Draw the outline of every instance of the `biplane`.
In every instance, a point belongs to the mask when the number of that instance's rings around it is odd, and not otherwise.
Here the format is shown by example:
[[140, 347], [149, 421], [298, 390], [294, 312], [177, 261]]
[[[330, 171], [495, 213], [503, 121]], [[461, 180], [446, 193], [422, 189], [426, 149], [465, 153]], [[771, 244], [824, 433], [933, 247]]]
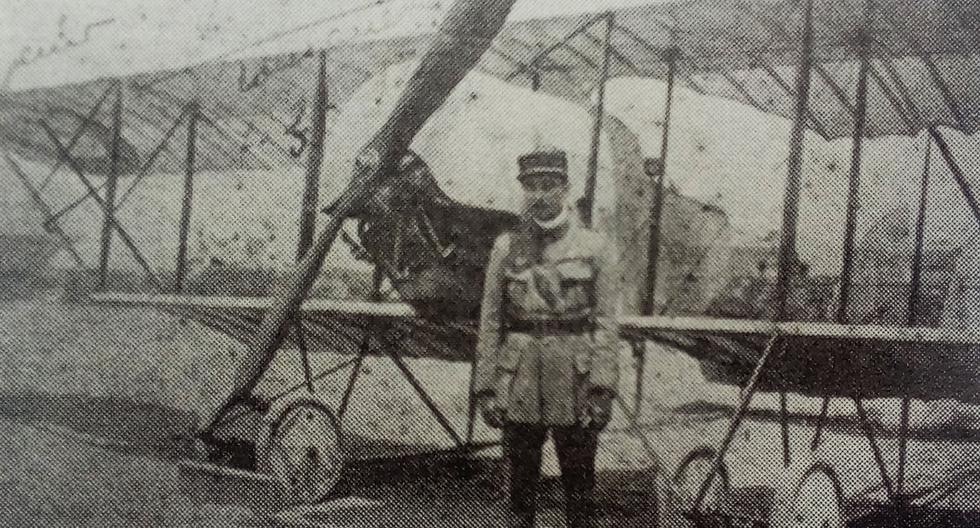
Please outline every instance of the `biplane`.
[[[126, 174], [138, 181], [154, 163], [185, 175], [176, 273], [171, 293], [96, 293], [91, 299], [105, 304], [147, 305], [195, 319], [248, 343], [233, 392], [202, 432], [211, 444], [221, 445], [221, 428], [242, 415], [265, 414], [247, 465], [276, 477], [296, 500], [315, 501], [328, 494], [340, 474], [343, 417], [364, 356], [389, 356], [410, 381], [462, 453], [474, 450], [472, 404], [463, 435], [445, 418], [405, 364], [406, 355], [424, 355], [465, 362], [472, 359], [478, 285], [490, 240], [517, 219], [500, 180], [454, 181], [451, 155], [435, 166], [422, 138], [439, 145], [438, 132], [426, 137], [426, 121], [444, 105], [461, 107], [503, 87], [481, 88], [466, 74], [475, 69], [517, 86], [570, 100], [592, 110], [588, 147], [581, 157], [580, 210], [584, 221], [619, 232], [629, 270], [621, 328], [642, 366], [644, 341], [664, 343], [696, 357], [711, 380], [742, 386], [741, 398], [719, 447], [694, 449], [663, 489], [692, 525], [842, 526], [848, 523], [906, 524], [913, 516], [936, 512], [934, 499], [956, 493], [977, 479], [971, 469], [950, 477], [947, 488], [907, 491], [905, 480], [910, 399], [951, 399], [978, 404], [973, 364], [980, 339], [963, 321], [940, 327], [925, 314], [930, 296], [949, 297], [950, 283], [923, 285], [929, 169], [923, 170], [915, 235], [901, 321], [866, 320], [854, 313], [856, 245], [862, 153], [865, 138], [924, 134], [937, 150], [974, 218], [980, 221], [980, 206], [942, 128], [972, 133], [977, 125], [974, 83], [977, 8], [966, 1], [705, 0], [680, 3], [641, 2], [545, 18], [508, 17], [514, 1], [478, 2], [458, 0], [445, 12], [437, 31], [419, 29], [385, 39], [357, 38], [308, 51], [304, 37], [291, 37], [294, 49], [268, 57], [223, 59], [198, 66], [3, 94], [5, 148], [17, 157], [67, 166], [105, 212], [98, 277], [104, 286], [111, 234], [116, 232], [151, 277], [153, 272], [113, 213], [116, 185]], [[673, 93], [680, 88], [739, 102], [792, 120], [783, 211], [774, 280], [758, 305], [740, 309], [704, 302], [673, 313], [664, 309], [660, 287], [691, 293], [706, 261], [725, 258], [695, 243], [696, 265], [685, 273], [664, 272], [684, 236], [669, 237], [665, 209], [685, 205], [663, 185], [672, 168], [669, 145]], [[271, 157], [307, 156], [297, 267], [265, 297], [192, 296], [180, 293], [187, 271], [187, 242], [195, 171], [268, 169]], [[833, 302], [820, 316], [801, 310], [797, 237], [806, 132], [828, 139], [852, 139], [840, 272]], [[758, 391], [780, 394], [782, 451], [788, 477], [762, 518], [749, 518], [730, 503], [725, 456]], [[837, 470], [820, 456], [821, 433], [831, 397], [852, 399], [888, 499], [871, 509], [844, 498]], [[660, 78], [668, 84], [659, 162], [641, 158], [626, 126], [604, 112], [605, 85], [611, 77]], [[307, 297], [336, 239], [344, 240], [374, 265], [373, 298], [356, 302]], [[307, 393], [270, 405], [251, 394], [276, 351], [285, 345], [301, 351]], [[338, 136], [352, 138], [348, 151], [326, 155], [327, 63], [343, 65], [329, 81], [331, 100], [342, 100], [365, 83], [378, 108], [334, 124]], [[352, 355], [341, 402], [330, 406], [317, 399], [308, 354], [322, 347]], [[823, 404], [810, 455], [791, 460], [786, 394], [818, 395]], [[891, 475], [863, 403], [868, 398], [901, 399], [898, 475]], [[316, 85], [312, 127], [300, 131], [281, 105], [306, 93], [294, 79], [302, 70]], [[724, 232], [724, 214], [706, 204], [691, 208], [689, 232]], [[262, 133], [258, 121], [285, 125], [296, 143], [288, 146], [266, 137], [253, 147], [240, 139]], [[47, 116], [45, 100], [68, 106], [97, 97], [92, 111]], [[601, 193], [645, 195], [647, 203], [602, 202]], [[185, 121], [185, 156], [164, 147]], [[6, 159], [28, 188], [35, 186], [10, 153]], [[164, 141], [148, 149], [138, 148], [163, 127]], [[321, 200], [327, 220], [316, 235], [314, 223]], [[386, 68], [416, 56], [400, 77]], [[104, 174], [104, 195], [85, 175]], [[116, 94], [112, 113], [99, 114], [110, 92]], [[387, 281], [398, 301], [382, 300], [382, 284]], [[68, 241], [49, 209], [50, 228]], [[238, 95], [221, 101], [206, 95], [223, 91]], [[696, 291], [716, 298], [717, 286], [703, 286]], [[344, 230], [351, 219], [356, 223], [356, 238]], [[645, 229], [621, 229], [640, 220]]]

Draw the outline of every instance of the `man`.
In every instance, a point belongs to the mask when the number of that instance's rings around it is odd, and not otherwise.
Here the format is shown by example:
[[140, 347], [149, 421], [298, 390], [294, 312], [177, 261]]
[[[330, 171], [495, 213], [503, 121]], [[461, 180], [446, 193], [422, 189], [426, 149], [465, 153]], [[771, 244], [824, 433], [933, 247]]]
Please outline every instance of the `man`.
[[503, 430], [504, 449], [510, 466], [510, 526], [531, 527], [534, 523], [542, 446], [550, 431], [557, 452], [565, 495], [567, 524], [574, 528], [591, 525], [597, 434], [609, 421], [618, 380], [618, 330], [616, 324], [617, 286], [616, 253], [612, 244], [598, 233], [583, 226], [567, 204], [569, 189], [566, 155], [560, 151], [537, 151], [519, 158], [519, 178], [525, 193], [525, 219], [518, 228], [497, 238], [491, 253], [485, 281], [474, 390], [487, 424]]

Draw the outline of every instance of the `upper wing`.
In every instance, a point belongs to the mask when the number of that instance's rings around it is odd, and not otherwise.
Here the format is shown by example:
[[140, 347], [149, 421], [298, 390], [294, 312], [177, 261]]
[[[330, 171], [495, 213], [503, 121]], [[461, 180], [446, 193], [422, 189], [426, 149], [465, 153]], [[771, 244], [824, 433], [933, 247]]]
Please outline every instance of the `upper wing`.
[[[139, 57], [106, 62], [113, 50], [97, 48], [48, 57], [19, 69], [13, 76], [15, 91], [0, 92], [0, 119], [5, 147], [35, 158], [50, 159], [53, 151], [35, 122], [43, 117], [68, 137], [84, 120], [86, 111], [118, 79], [127, 87], [124, 141], [145, 160], [167, 133], [180, 146], [183, 131], [168, 132], [188, 101], [199, 100], [208, 125], [198, 131], [198, 171], [303, 167], [302, 151], [310, 140], [303, 129], [312, 109], [312, 92], [317, 69], [316, 48], [325, 47], [330, 65], [330, 101], [339, 106], [366, 80], [396, 63], [420, 56], [433, 37], [431, 24], [362, 37], [329, 38], [346, 20], [338, 18], [228, 53], [212, 54], [214, 59], [143, 73]], [[622, 1], [609, 0], [584, 7], [563, 7], [553, 16], [520, 9], [496, 38], [476, 69], [506, 80], [584, 102], [598, 78], [602, 65], [605, 11], [613, 15], [610, 75], [666, 78], [665, 51], [676, 47], [680, 82], [698, 92], [738, 100], [767, 112], [791, 118], [794, 98], [792, 85], [799, 44], [800, 3], [792, 0], [695, 0], [687, 2], [633, 2], [625, 8]], [[878, 0], [874, 2], [815, 1], [816, 66], [810, 100], [809, 127], [829, 139], [851, 135], [853, 126], [854, 86], [857, 70], [856, 35], [865, 16], [870, 37], [871, 71], [867, 133], [870, 137], [892, 134], [913, 134], [926, 125], [946, 125], [968, 132], [977, 130], [980, 108], [976, 21], [980, 18], [980, 5], [969, 0]], [[164, 149], [153, 161], [155, 173], [183, 171], [181, 148]], [[107, 154], [97, 126], [79, 142], [77, 153], [94, 159]], [[100, 78], [59, 85], [51, 83], [75, 71]], [[96, 124], [111, 123], [109, 108], [103, 108], [90, 120]], [[380, 21], [396, 17], [379, 6], [374, 15]], [[858, 5], [874, 5], [874, 12], [863, 13]], [[108, 64], [93, 74], [92, 62]]]

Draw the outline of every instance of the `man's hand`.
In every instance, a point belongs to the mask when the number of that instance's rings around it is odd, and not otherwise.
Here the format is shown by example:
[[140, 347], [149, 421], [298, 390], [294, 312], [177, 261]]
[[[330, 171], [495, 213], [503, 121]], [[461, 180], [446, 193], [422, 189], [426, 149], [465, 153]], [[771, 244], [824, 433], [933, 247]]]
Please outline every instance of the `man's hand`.
[[484, 420], [489, 426], [496, 429], [500, 429], [505, 425], [506, 411], [504, 407], [500, 404], [497, 397], [493, 394], [488, 393], [479, 396], [478, 405]]
[[611, 391], [604, 389], [593, 389], [589, 394], [582, 425], [588, 428], [599, 430], [604, 429], [611, 419], [613, 401], [615, 394]]

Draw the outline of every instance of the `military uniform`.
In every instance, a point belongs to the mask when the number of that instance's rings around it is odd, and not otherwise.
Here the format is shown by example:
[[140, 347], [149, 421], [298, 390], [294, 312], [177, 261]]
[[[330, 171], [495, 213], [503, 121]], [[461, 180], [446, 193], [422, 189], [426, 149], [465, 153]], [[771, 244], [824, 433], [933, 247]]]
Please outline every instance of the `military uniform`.
[[549, 430], [554, 441], [562, 473], [568, 526], [586, 526], [590, 516], [597, 434], [603, 424], [594, 424], [588, 409], [598, 396], [608, 401], [615, 395], [618, 381], [617, 276], [616, 248], [602, 235], [581, 225], [573, 213], [568, 220], [553, 229], [544, 229], [530, 219], [514, 231], [502, 234], [495, 242], [486, 273], [474, 389], [478, 397], [493, 398], [502, 411], [504, 446], [511, 469], [511, 519], [516, 526], [532, 526], [535, 512], [535, 489], [540, 473], [541, 449]]

